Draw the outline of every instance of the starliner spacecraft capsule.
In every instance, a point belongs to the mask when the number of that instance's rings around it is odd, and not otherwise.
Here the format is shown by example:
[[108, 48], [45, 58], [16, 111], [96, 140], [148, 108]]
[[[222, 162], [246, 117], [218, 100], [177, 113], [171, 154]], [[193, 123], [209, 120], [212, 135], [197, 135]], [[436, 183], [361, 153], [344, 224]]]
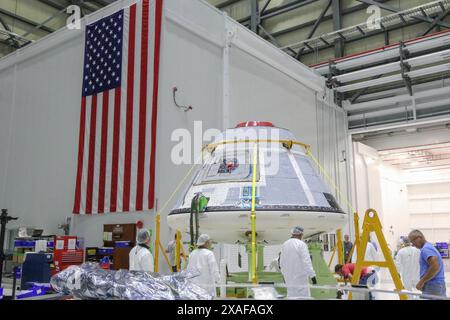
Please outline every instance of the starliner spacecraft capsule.
[[[258, 122], [254, 121], [240, 124], [233, 129], [229, 129], [217, 136], [213, 143], [206, 148], [203, 162], [173, 210], [168, 215], [168, 223], [171, 228], [189, 234], [197, 226], [200, 232], [209, 234], [216, 242], [227, 243], [247, 242], [251, 233], [251, 218], [252, 190], [254, 167], [256, 175], [255, 193], [256, 231], [258, 243], [271, 245], [283, 243], [290, 235], [291, 228], [298, 225], [305, 229], [305, 237], [333, 231], [343, 226], [347, 220], [347, 214], [342, 210], [334, 197], [313, 166], [305, 150], [305, 146], [298, 142], [292, 133], [287, 129], [279, 128], [268, 122]], [[197, 199], [200, 194], [207, 200], [196, 217], [198, 222], [193, 221], [193, 199]]]

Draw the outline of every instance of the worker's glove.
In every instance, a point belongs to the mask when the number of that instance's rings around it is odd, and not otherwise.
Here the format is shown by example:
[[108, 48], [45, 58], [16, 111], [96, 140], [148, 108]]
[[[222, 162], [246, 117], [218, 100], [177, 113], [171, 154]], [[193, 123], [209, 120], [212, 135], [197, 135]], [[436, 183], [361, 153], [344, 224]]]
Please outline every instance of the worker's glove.
[[312, 284], [316, 285], [317, 283], [316, 277], [314, 277], [311, 279], [312, 283]]

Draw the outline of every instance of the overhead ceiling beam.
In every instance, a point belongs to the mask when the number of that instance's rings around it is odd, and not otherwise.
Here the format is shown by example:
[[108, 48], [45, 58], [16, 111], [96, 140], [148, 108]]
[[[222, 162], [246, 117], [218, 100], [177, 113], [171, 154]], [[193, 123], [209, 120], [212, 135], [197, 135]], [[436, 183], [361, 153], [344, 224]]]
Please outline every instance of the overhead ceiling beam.
[[[56, 31], [52, 28], [45, 26], [45, 24], [54, 18], [59, 14], [65, 13], [67, 16], [69, 13], [63, 11], [68, 7], [64, 4], [73, 5], [78, 5], [81, 9], [81, 13], [83, 17], [87, 13], [91, 13], [95, 11], [100, 7], [104, 7], [118, 0], [68, 0], [65, 2], [54, 0], [35, 0], [51, 8], [57, 10], [58, 12], [51, 16], [43, 22], [40, 23], [4, 9], [0, 7], [0, 25], [3, 25], [5, 30], [10, 32], [11, 31], [8, 26], [2, 18], [2, 16], [10, 18], [18, 21], [34, 28], [35, 30], [28, 31], [25, 35], [32, 33], [36, 30], [41, 30], [47, 33], [52, 33]], [[1, 44], [9, 46], [16, 49], [23, 46], [13, 34], [9, 34], [10, 39], [0, 41]], [[25, 40], [25, 44], [30, 43]]]
[[102, 5], [94, 1], [90, 0], [69, 0], [75, 4], [78, 3], [83, 9], [88, 10], [91, 12], [94, 12], [101, 8], [105, 6], [106, 5]]
[[[401, 11], [401, 10], [379, 2], [372, 0], [357, 0], [357, 1], [370, 5], [378, 6], [380, 8], [390, 12], [397, 13]], [[413, 19], [418, 20], [425, 22], [433, 23], [434, 21], [433, 19], [429, 17], [419, 16], [414, 16]], [[445, 22], [441, 21], [438, 21], [437, 24], [443, 27], [450, 28], [450, 23]]]
[[240, 2], [243, 0], [229, 0], [225, 1], [215, 6], [218, 8], [221, 9], [232, 5], [238, 2]]
[[[329, 0], [327, 5], [322, 11], [319, 17], [315, 22], [312, 28], [308, 34], [307, 37], [307, 39], [311, 39], [321, 22], [322, 22], [325, 15], [331, 6], [334, 0]], [[296, 59], [299, 60], [302, 54], [305, 49], [305, 47], [301, 47], [296, 55]]]
[[[1, 8], [0, 9], [0, 14], [2, 14], [6, 16], [17, 20], [30, 26], [35, 27], [35, 28], [39, 26], [39, 24], [31, 20], [24, 17], [20, 16], [8, 11]], [[41, 26], [39, 29], [44, 31], [48, 33], [51, 33], [55, 31], [55, 30], [45, 26]]]
[[260, 23], [260, 19], [259, 4], [258, 0], [250, 0], [251, 6], [251, 15], [250, 26], [250, 30], [257, 34], [258, 34], [258, 27]]
[[63, 8], [55, 13], [49, 17], [44, 21], [39, 24], [39, 25], [32, 29], [28, 31], [24, 34], [21, 36], [25, 37], [32, 33], [33, 33], [34, 29], [41, 29], [46, 24], [57, 17], [63, 14], [66, 14], [65, 8]]
[[0, 40], [0, 44], [10, 47], [13, 47], [12, 43], [8, 42], [10, 41], [4, 40]]
[[[382, 34], [387, 31], [393, 31], [418, 24], [423, 22], [416, 20], [414, 20], [406, 24], [401, 23], [399, 24], [388, 27], [387, 26], [385, 30], [375, 30], [369, 33], [365, 32], [367, 33], [365, 35], [361, 35], [353, 38], [347, 38], [346, 43], [350, 43], [361, 40], [366, 39], [372, 36], [376, 36], [377, 35]], [[331, 45], [324, 45], [317, 47], [314, 48], [314, 50], [308, 49], [310, 50], [305, 50], [304, 54], [307, 54], [326, 49], [330, 48], [334, 46], [334, 44], [329, 44]]]
[[48, 6], [53, 8], [57, 10], [61, 10], [65, 8], [66, 7], [57, 2], [50, 0], [37, 0], [40, 2], [47, 5]]
[[[37, 0], [40, 2], [44, 4], [57, 10], [61, 10], [67, 7], [67, 6], [62, 5], [60, 2], [56, 2], [55, 0]], [[69, 4], [73, 4], [78, 5], [83, 9], [89, 11], [86, 13], [92, 13], [93, 11], [93, 9], [85, 4], [83, 0], [77, 1], [79, 0], [69, 0]]]
[[[313, 20], [308, 22], [304, 23], [288, 28], [272, 33], [273, 36], [276, 37], [303, 29], [303, 28], [311, 26], [315, 24], [315, 20]], [[356, 12], [363, 10], [367, 8], [367, 4], [361, 4], [342, 10], [341, 11], [341, 15], [343, 16]], [[325, 21], [333, 19], [333, 14], [328, 14], [330, 15], [325, 15], [321, 21]], [[382, 1], [386, 1], [388, 0], [384, 0]]]
[[[333, 31], [337, 31], [342, 29], [341, 12], [341, 1], [339, 0], [332, 0], [332, 4], [333, 24]], [[344, 56], [344, 49], [345, 43], [342, 38], [342, 35], [341, 38], [337, 39], [334, 41], [335, 53], [335, 58], [338, 58]]]
[[287, 13], [307, 5], [317, 2], [319, 0], [297, 0], [299, 1], [294, 1], [288, 4], [279, 6], [266, 11], [266, 13], [260, 17], [263, 22], [264, 20], [272, 18], [282, 14]]
[[[281, 45], [276, 38], [275, 38], [267, 31], [266, 31], [264, 27], [260, 25], [259, 27], [261, 31], [269, 37], [269, 38], [276, 46], [281, 47]], [[297, 54], [297, 52], [292, 49], [289, 48], [288, 50], [293, 54]]]
[[91, 0], [91, 2], [94, 2], [100, 5], [101, 6], [107, 6], [114, 2], [118, 1], [116, 0]]
[[267, 8], [270, 4], [272, 0], [267, 0], [265, 4], [261, 10], [261, 13], [260, 14], [262, 15], [266, 12]]
[[[269, 9], [267, 9], [265, 13], [260, 17], [261, 21], [263, 21], [277, 16], [291, 11], [302, 7], [307, 5], [319, 1], [317, 0], [297, 0], [291, 2], [287, 4], [282, 5]], [[248, 22], [251, 18], [251, 16], [248, 16], [238, 20], [238, 22], [243, 23]]]
[[[315, 2], [319, 0], [297, 0], [286, 4], [261, 11], [260, 24], [263, 20], [271, 18], [281, 14], [287, 13], [291, 11]], [[273, 38], [277, 39], [276, 38], [285, 34], [293, 32], [309, 27], [316, 25], [318, 19], [316, 19], [311, 21], [294, 26], [286, 29], [271, 33], [271, 37], [270, 38], [267, 29], [264, 33], [263, 38], [272, 40], [273, 43]], [[343, 16], [366, 9], [368, 5], [363, 3], [346, 9], [341, 9], [340, 15]], [[229, 0], [217, 5], [217, 8], [222, 9], [233, 4], [243, 1], [241, 0]], [[249, 23], [251, 16], [247, 16], [237, 21], [245, 25]], [[333, 14], [328, 14], [330, 15], [325, 15], [319, 20], [323, 21], [332, 20], [333, 18]], [[383, 3], [389, 0], [380, 0], [379, 3]], [[267, 6], [270, 0], [268, 0], [263, 8]], [[309, 46], [306, 44], [307, 48]]]
[[425, 36], [426, 35], [434, 29], [439, 22], [442, 22], [442, 18], [443, 20], [450, 12], [450, 5], [448, 8], [443, 11], [440, 15], [438, 15], [430, 25], [428, 29], [421, 35]]
[[[3, 43], [5, 44], [5, 43], [15, 47], [16, 48], [20, 47], [20, 43], [19, 42], [13, 35], [9, 35], [9, 38], [10, 42], [7, 41]], [[0, 23], [6, 31], [12, 32], [8, 25], [2, 18], [0, 15]]]

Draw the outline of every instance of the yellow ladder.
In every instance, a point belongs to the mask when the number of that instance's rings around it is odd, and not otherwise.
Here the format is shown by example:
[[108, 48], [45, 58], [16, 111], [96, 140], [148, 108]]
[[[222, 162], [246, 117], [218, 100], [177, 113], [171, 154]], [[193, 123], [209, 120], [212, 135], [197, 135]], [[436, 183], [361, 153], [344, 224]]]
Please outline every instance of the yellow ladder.
[[[399, 294], [401, 300], [406, 300], [408, 299], [406, 294], [401, 294], [400, 291], [404, 289], [403, 285], [397, 270], [393, 259], [382, 231], [382, 226], [376, 210], [372, 209], [368, 209], [365, 213], [365, 216], [362, 228], [362, 234], [359, 238], [359, 226], [357, 223], [358, 215], [355, 213], [355, 224], [356, 240], [355, 242], [357, 250], [357, 258], [354, 273], [352, 277], [352, 285], [358, 284], [361, 276], [362, 267], [375, 266], [388, 268], [391, 276], [395, 285], [396, 290]], [[369, 236], [373, 231], [377, 237], [382, 252], [385, 260], [383, 261], [365, 261], [365, 254], [369, 240]], [[352, 299], [352, 294], [350, 291], [349, 299]]]

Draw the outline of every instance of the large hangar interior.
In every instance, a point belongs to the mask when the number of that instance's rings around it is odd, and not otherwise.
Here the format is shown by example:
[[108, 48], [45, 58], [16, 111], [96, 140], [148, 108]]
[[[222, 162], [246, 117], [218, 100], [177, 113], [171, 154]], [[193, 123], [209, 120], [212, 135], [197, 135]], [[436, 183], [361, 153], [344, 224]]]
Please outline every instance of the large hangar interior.
[[[398, 300], [449, 299], [450, 187], [450, 1], [356, 0], [5, 0], [0, 3], [0, 193], [1, 220], [0, 253], [0, 299], [7, 300], [294, 300]], [[74, 276], [80, 287], [71, 286]]]

